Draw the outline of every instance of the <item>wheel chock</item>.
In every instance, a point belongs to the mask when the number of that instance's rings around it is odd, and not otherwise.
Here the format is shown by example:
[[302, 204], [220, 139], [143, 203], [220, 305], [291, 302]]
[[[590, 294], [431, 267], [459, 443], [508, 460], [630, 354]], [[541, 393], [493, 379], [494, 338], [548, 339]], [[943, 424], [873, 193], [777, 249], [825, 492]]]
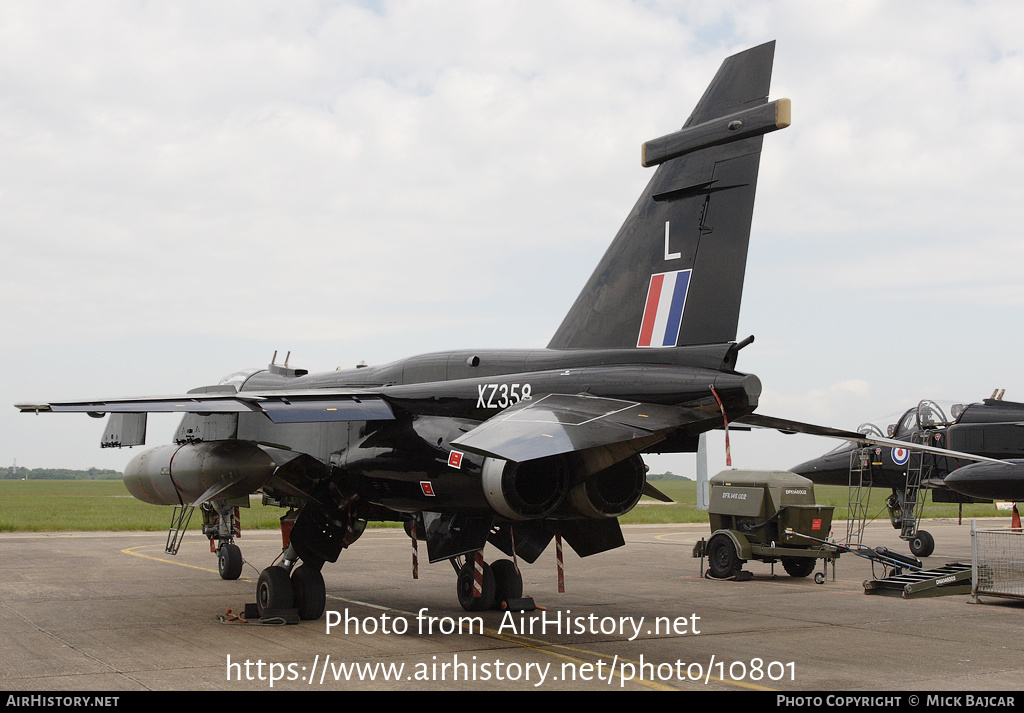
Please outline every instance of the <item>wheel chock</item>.
[[531, 597], [521, 597], [517, 598], [510, 598], [502, 602], [501, 608], [504, 610], [517, 611], [535, 611], [537, 607], [533, 598]]

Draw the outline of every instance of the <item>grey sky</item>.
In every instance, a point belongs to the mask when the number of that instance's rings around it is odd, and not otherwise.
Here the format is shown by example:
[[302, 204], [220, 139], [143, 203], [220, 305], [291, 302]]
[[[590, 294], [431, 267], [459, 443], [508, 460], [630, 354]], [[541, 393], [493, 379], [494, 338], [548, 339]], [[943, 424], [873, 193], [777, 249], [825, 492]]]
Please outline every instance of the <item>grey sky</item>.
[[[458, 347], [544, 346], [651, 174], [638, 161], [641, 142], [677, 130], [726, 55], [777, 39], [772, 95], [793, 100], [793, 126], [765, 138], [739, 336], [756, 335], [738, 365], [764, 382], [763, 413], [848, 428], [927, 398], [977, 400], [1002, 387], [1008, 399], [1024, 400], [1019, 368], [1024, 177], [1020, 170], [1024, 114], [1024, 6], [1013, 2], [378, 2], [130, 2], [42, 3], [8, 0], [0, 5], [0, 244], [4, 270], [0, 403], [80, 397], [178, 393], [292, 350], [291, 363], [316, 371]], [[0, 466], [122, 468], [135, 451], [100, 451], [103, 422], [77, 416], [26, 416], [1, 408]], [[766, 433], [732, 437], [734, 465], [782, 469], [832, 446], [826, 440]], [[150, 445], [167, 442], [176, 419], [151, 419]], [[693, 457], [652, 461], [652, 469], [687, 470]], [[713, 437], [711, 472], [725, 464], [719, 436]]]

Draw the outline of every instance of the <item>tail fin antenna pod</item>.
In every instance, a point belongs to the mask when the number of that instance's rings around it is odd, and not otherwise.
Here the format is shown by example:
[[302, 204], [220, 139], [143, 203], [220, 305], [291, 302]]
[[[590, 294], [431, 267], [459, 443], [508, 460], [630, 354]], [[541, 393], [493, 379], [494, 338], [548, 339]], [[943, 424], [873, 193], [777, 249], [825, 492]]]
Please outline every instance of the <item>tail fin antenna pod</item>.
[[789, 126], [791, 121], [791, 103], [789, 99], [783, 98], [765, 105], [702, 123], [644, 143], [642, 149], [642, 166], [651, 167], [699, 150], [765, 134]]
[[657, 166], [656, 172], [547, 347], [551, 348], [653, 348], [730, 342], [735, 341], [763, 134], [790, 125], [790, 102], [784, 99], [767, 102], [775, 45], [772, 41], [726, 59], [681, 131], [645, 143], [642, 160], [645, 166]]

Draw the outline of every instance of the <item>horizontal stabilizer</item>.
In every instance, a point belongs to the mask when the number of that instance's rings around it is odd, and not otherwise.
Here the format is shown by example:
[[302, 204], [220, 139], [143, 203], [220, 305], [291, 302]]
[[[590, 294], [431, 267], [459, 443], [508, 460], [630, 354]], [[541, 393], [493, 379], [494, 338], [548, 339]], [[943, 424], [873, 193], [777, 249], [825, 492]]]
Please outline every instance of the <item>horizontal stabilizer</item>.
[[675, 501], [670, 497], [663, 493], [648, 482], [644, 486], [642, 494], [665, 503], [674, 503]]
[[706, 417], [704, 412], [692, 409], [583, 395], [552, 394], [536, 400], [518, 403], [451, 442], [468, 451], [516, 462], [520, 462], [619, 443], [638, 442], [638, 451], [661, 439], [657, 435]]
[[895, 439], [867, 435], [861, 433], [793, 421], [757, 414], [749, 414], [737, 420], [748, 425], [778, 430], [784, 433], [799, 433], [839, 439], [864, 445], [872, 445], [901, 448], [961, 459], [994, 463], [1007, 463], [1004, 461], [979, 455], [944, 449]]

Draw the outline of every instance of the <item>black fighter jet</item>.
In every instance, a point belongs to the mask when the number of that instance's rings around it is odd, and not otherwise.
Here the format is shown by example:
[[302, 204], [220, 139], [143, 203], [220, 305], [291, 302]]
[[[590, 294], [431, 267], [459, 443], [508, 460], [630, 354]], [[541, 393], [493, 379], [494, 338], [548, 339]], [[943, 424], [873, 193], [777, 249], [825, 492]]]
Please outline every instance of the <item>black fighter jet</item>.
[[1001, 463], [981, 463], [963, 464], [945, 477], [943, 483], [949, 490], [974, 499], [1017, 502], [1024, 501], [1024, 403], [1003, 401], [1001, 393], [979, 403], [966, 407], [949, 429], [948, 447], [987, 455], [1007, 462]]
[[[1003, 460], [1024, 457], [1024, 404], [1004, 401], [994, 392], [992, 398], [969, 404], [945, 404], [926, 399], [895, 418], [862, 424], [857, 430], [867, 436], [887, 437], [899, 442], [887, 446], [848, 442], [821, 456], [792, 467], [792, 471], [822, 484], [888, 488], [893, 491], [886, 504], [893, 527], [901, 529], [915, 555], [928, 556], [933, 551], [934, 541], [928, 533], [917, 529], [917, 517], [928, 489], [934, 502], [987, 502], [993, 499], [1017, 500], [1024, 496], [1024, 463]], [[923, 443], [949, 452], [924, 452], [916, 448]], [[971, 463], [973, 456], [984, 456], [1001, 462]]]
[[623, 545], [617, 518], [635, 505], [647, 487], [642, 452], [695, 452], [699, 434], [755, 409], [761, 386], [757, 377], [736, 372], [736, 330], [763, 134], [789, 125], [789, 100], [767, 101], [775, 44], [770, 42], [726, 59], [682, 130], [644, 144], [643, 165], [659, 167], [546, 349], [465, 351], [426, 354], [379, 366], [317, 374], [279, 364], [231, 375], [213, 385], [166, 397], [18, 404], [21, 411], [111, 414], [101, 445], [143, 445], [147, 412], [183, 412], [174, 443], [142, 452], [126, 466], [124, 484], [139, 500], [178, 507], [167, 548], [172, 551], [193, 507], [204, 512], [204, 531], [217, 545], [221, 577], [238, 578], [243, 560], [234, 539], [233, 508], [254, 492], [297, 513], [285, 526], [289, 544], [279, 562], [263, 570], [256, 589], [259, 610], [297, 608], [303, 618], [320, 618], [326, 602], [321, 568], [358, 539], [368, 521], [403, 521], [409, 534], [425, 540], [429, 561], [451, 560], [459, 572], [458, 594], [466, 609], [487, 608], [495, 601], [519, 595], [522, 579], [512, 562], [480, 567], [479, 586], [475, 555], [489, 542], [507, 555], [533, 562], [557, 534], [582, 557]]
[[[661, 495], [646, 483], [643, 453], [695, 452], [700, 434], [753, 412], [762, 387], [757, 377], [736, 371], [738, 352], [754, 338], [735, 341], [763, 134], [789, 126], [789, 100], [767, 101], [775, 43], [767, 43], [726, 59], [681, 130], [644, 144], [641, 163], [658, 169], [545, 350], [470, 350], [426, 354], [378, 366], [315, 374], [274, 361], [265, 369], [239, 372], [183, 395], [19, 404], [21, 411], [111, 414], [101, 444], [118, 447], [144, 444], [147, 412], [184, 413], [173, 443], [144, 451], [127, 464], [124, 481], [131, 494], [147, 502], [174, 506], [167, 551], [175, 551], [194, 507], [202, 510], [205, 533], [216, 546], [221, 577], [238, 578], [243, 559], [236, 543], [235, 508], [259, 491], [267, 502], [291, 509], [281, 524], [287, 543], [278, 561], [262, 571], [256, 587], [259, 612], [297, 609], [301, 618], [318, 619], [326, 608], [322, 568], [358, 539], [369, 521], [402, 522], [410, 536], [425, 541], [429, 562], [450, 561], [458, 572], [457, 593], [466, 610], [483, 609], [522, 595], [518, 560], [534, 562], [554, 538], [562, 539], [583, 557], [624, 545], [617, 518], [632, 509], [643, 494]], [[488, 543], [512, 558], [486, 565], [480, 553]]]

